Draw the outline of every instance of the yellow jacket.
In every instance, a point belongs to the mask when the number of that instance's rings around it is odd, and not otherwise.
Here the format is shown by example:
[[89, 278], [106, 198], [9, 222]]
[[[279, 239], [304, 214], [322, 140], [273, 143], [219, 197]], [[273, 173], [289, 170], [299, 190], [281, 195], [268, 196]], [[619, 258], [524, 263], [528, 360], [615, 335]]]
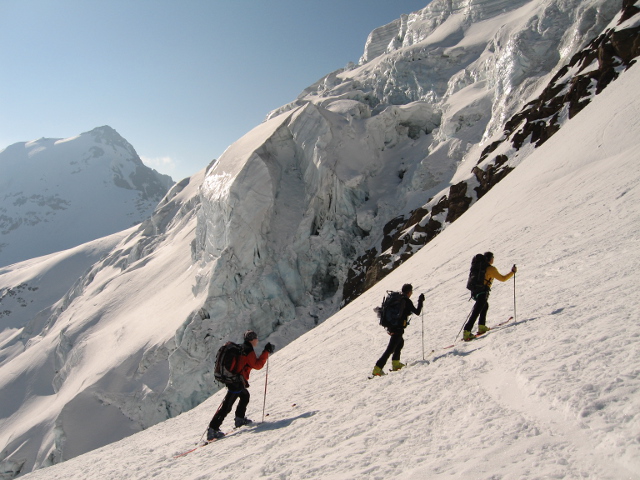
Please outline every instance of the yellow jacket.
[[497, 279], [502, 282], [506, 281], [513, 277], [514, 273], [515, 272], [511, 271], [506, 275], [501, 275], [495, 266], [491, 265], [487, 267], [485, 275], [484, 284], [490, 289], [492, 285], [493, 279]]

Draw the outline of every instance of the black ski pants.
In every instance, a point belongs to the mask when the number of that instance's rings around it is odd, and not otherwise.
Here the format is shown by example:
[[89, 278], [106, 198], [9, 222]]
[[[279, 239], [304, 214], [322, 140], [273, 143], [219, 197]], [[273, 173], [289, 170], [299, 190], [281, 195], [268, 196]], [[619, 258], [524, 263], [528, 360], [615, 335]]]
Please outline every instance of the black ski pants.
[[228, 390], [226, 396], [213, 417], [208, 427], [219, 430], [225, 418], [232, 409], [235, 402], [238, 398], [240, 399], [236, 409], [236, 417], [245, 418], [246, 414], [246, 410], [250, 400], [250, 394], [243, 384], [240, 383], [236, 384], [231, 384], [227, 386]]
[[391, 334], [387, 348], [376, 364], [380, 369], [383, 369], [390, 356], [392, 356], [392, 360], [400, 360], [401, 351], [404, 345], [404, 341], [403, 336], [404, 331], [403, 330], [399, 331], [396, 331]]
[[475, 297], [475, 304], [470, 317], [463, 330], [471, 331], [477, 319], [479, 318], [479, 325], [486, 325], [486, 318], [489, 307], [488, 299], [489, 295], [489, 292], [479, 292]]

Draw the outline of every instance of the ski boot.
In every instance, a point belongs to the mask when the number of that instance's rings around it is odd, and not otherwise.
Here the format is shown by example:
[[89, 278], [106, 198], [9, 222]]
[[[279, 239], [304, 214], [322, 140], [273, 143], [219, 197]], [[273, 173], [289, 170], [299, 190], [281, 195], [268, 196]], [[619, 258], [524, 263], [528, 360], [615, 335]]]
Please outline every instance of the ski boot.
[[373, 370], [372, 375], [375, 376], [381, 376], [386, 375], [382, 368], [381, 368], [376, 365]]
[[474, 335], [468, 330], [464, 330], [463, 333], [463, 340], [465, 341], [469, 341], [473, 339], [474, 337]]
[[236, 417], [235, 420], [235, 427], [238, 428], [242, 426], [249, 425], [251, 425], [253, 421], [245, 417], [244, 418], [240, 417]]
[[485, 325], [479, 325], [478, 328], [478, 334], [483, 334], [492, 329], [490, 328]]
[[393, 360], [392, 363], [392, 371], [397, 371], [401, 369], [406, 365], [402, 363], [398, 360]]
[[209, 427], [207, 431], [207, 442], [210, 442], [217, 439], [223, 438], [225, 435], [223, 432], [218, 429], [216, 429]]

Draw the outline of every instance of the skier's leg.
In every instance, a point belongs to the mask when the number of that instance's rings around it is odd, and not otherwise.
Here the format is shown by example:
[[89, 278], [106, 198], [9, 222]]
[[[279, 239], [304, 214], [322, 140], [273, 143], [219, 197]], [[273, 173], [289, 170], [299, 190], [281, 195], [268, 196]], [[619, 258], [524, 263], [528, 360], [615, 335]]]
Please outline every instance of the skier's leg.
[[239, 394], [239, 402], [235, 413], [237, 417], [244, 419], [246, 414], [246, 410], [250, 400], [250, 393], [245, 387]]
[[481, 313], [486, 305], [487, 299], [485, 293], [479, 293], [476, 297], [476, 301], [473, 310], [469, 319], [464, 328], [465, 331], [471, 331], [478, 317]]
[[396, 342], [396, 347], [393, 353], [392, 360], [399, 361], [400, 359], [402, 349], [404, 345], [404, 341], [403, 336], [402, 334], [398, 334], [398, 338]]
[[479, 316], [479, 325], [485, 326], [486, 324], [486, 320], [487, 314], [489, 307], [488, 301], [485, 300]]
[[226, 416], [232, 409], [234, 402], [238, 398], [239, 392], [229, 389], [223, 401], [214, 415], [208, 427], [215, 430], [219, 430], [221, 425], [224, 420]]
[[394, 352], [398, 343], [398, 340], [402, 340], [402, 335], [397, 333], [393, 333], [390, 337], [389, 343], [385, 351], [378, 361], [376, 362], [376, 366], [382, 369], [385, 365], [389, 358]]

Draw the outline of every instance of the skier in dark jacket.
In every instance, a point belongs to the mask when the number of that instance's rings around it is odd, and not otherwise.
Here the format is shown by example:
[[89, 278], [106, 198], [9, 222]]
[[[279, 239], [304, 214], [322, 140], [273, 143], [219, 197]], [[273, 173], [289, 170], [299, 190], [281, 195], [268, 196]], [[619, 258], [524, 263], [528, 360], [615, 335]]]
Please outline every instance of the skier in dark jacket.
[[469, 319], [464, 327], [463, 336], [463, 340], [468, 341], [475, 337], [471, 331], [479, 316], [478, 334], [483, 334], [490, 330], [486, 325], [486, 318], [489, 307], [488, 300], [493, 280], [496, 279], [502, 282], [506, 281], [513, 277], [517, 271], [516, 265], [513, 265], [512, 269], [507, 275], [503, 275], [493, 266], [494, 256], [492, 252], [485, 252], [484, 255], [489, 265], [486, 269], [483, 288], [478, 292], [473, 295], [475, 304]]
[[250, 394], [247, 388], [249, 384], [248, 380], [252, 369], [261, 370], [266, 363], [270, 354], [276, 349], [271, 343], [267, 343], [260, 357], [257, 357], [254, 350], [258, 343], [258, 337], [255, 331], [249, 330], [244, 334], [244, 342], [242, 346], [242, 352], [232, 367], [232, 372], [238, 374], [238, 381], [227, 385], [228, 390], [226, 396], [213, 417], [209, 425], [207, 432], [207, 441], [224, 437], [224, 433], [219, 430], [226, 416], [232, 409], [236, 399], [240, 399], [236, 409], [235, 426], [238, 427], [251, 424], [253, 422], [246, 417], [246, 411], [250, 398]]
[[385, 375], [383, 369], [390, 356], [392, 356], [392, 368], [395, 372], [406, 365], [400, 362], [401, 351], [404, 345], [403, 333], [408, 323], [408, 318], [410, 314], [420, 314], [423, 308], [424, 294], [420, 294], [418, 301], [418, 307], [416, 308], [410, 299], [413, 292], [413, 288], [411, 284], [405, 284], [402, 288], [402, 304], [395, 326], [387, 328], [390, 337], [388, 346], [384, 353], [376, 363], [372, 373], [375, 376]]

